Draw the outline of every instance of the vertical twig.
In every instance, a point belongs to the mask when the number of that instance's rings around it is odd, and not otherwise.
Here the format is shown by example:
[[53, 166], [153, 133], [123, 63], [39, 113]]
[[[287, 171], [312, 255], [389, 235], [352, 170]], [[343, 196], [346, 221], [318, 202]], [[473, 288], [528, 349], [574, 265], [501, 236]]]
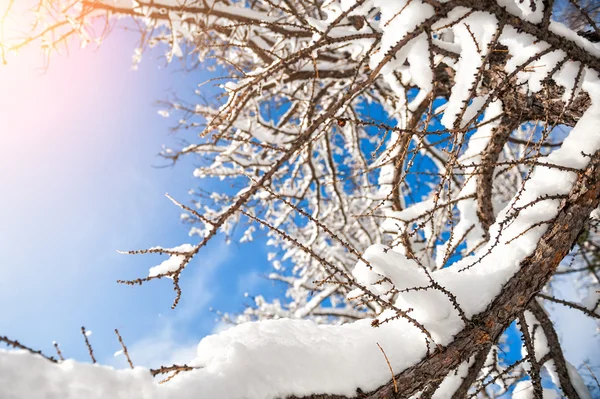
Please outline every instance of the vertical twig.
[[54, 340], [53, 345], [56, 350], [58, 356], [61, 361], [63, 361], [65, 360], [59, 347], [58, 343], [55, 341]]
[[89, 354], [91, 359], [94, 364], [96, 363], [96, 360], [94, 356], [92, 347], [88, 339], [87, 332], [84, 326], [82, 326], [81, 329], [82, 334], [84, 338], [86, 346], [87, 346]]
[[395, 375], [392, 368], [388, 358], [385, 352], [378, 342], [377, 345], [383, 354], [386, 361], [389, 369], [391, 373], [394, 387], [394, 392], [397, 393], [398, 391], [397, 383], [395, 377]]
[[125, 345], [119, 332], [118, 329], [116, 329], [114, 330], [123, 349], [123, 352], [126, 358], [131, 369], [135, 368], [129, 356], [127, 346]]

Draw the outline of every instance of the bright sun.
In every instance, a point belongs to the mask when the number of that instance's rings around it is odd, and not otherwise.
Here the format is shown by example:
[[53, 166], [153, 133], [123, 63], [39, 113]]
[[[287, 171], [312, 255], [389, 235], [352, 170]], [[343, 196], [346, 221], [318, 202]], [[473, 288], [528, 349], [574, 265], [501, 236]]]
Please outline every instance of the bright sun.
[[30, 17], [34, 14], [28, 11], [36, 4], [36, 0], [0, 0], [0, 42], [6, 47], [10, 47], [16, 41], [24, 38], [33, 21], [26, 16]]

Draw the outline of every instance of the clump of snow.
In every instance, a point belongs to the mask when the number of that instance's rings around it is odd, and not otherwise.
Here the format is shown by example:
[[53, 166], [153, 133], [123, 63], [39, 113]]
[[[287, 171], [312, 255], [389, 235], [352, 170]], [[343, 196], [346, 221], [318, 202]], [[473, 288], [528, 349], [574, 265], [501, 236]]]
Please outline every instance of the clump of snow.
[[[530, 311], [525, 311], [525, 318], [528, 328], [528, 332], [534, 347], [535, 360], [539, 362], [543, 357], [549, 353], [550, 349], [549, 350], [547, 339], [538, 321]], [[526, 358], [529, 355], [524, 341], [521, 348], [522, 358]], [[529, 361], [525, 365], [525, 369], [529, 372], [531, 365]], [[520, 328], [524, 328], [522, 325]]]
[[460, 386], [463, 380], [467, 375], [470, 367], [474, 360], [473, 356], [469, 361], [461, 363], [461, 364], [457, 369], [450, 372], [444, 379], [438, 388], [433, 394], [432, 399], [442, 399], [451, 398], [456, 391]]
[[[301, 396], [319, 392], [353, 396], [358, 387], [366, 391], [372, 390], [390, 380], [388, 366], [377, 345], [383, 348], [394, 370], [401, 370], [418, 362], [426, 353], [427, 349], [421, 331], [403, 319], [384, 324], [378, 328], [371, 327], [370, 319], [340, 326], [318, 325], [310, 321], [283, 319], [247, 323], [205, 338], [199, 344], [197, 357], [187, 364], [202, 368], [183, 373], [168, 384], [159, 386], [152, 383], [149, 372], [141, 368], [128, 371], [66, 361], [59, 364], [53, 364], [40, 357], [21, 352], [0, 351], [0, 397], [9, 399], [26, 397], [31, 399], [52, 397], [121, 398], [198, 398], [261, 399], [283, 397], [293, 394]], [[23, 369], [34, 370], [22, 374]]]
[[158, 265], [150, 268], [149, 273], [149, 277], [152, 277], [164, 274], [178, 270], [181, 266], [190, 252], [194, 249], [194, 246], [190, 244], [185, 244], [172, 248], [166, 248], [164, 252], [168, 252], [172, 253], [169, 258]]
[[[518, 382], [515, 387], [512, 395], [512, 399], [534, 399], [535, 397], [534, 393], [533, 386], [530, 380], [526, 380]], [[561, 397], [559, 393], [555, 390], [547, 388], [543, 388], [543, 399], [560, 399]]]
[[142, 398], [154, 398], [165, 397], [156, 393], [150, 373], [146, 369], [138, 368], [131, 370], [115, 370], [109, 367], [82, 363], [78, 363], [72, 360], [67, 360], [56, 364], [24, 351], [7, 351], [0, 348], [0, 396], [4, 399], [55, 399], [80, 398], [95, 399], [108, 398], [119, 399]]
[[[498, 28], [498, 22], [495, 16], [482, 12], [476, 12], [465, 18], [464, 23], [454, 25], [452, 29], [457, 42], [460, 46], [460, 58], [456, 66], [455, 83], [445, 111], [441, 121], [446, 128], [452, 129], [460, 116], [461, 112], [472, 92], [474, 83], [477, 79], [478, 72], [488, 51], [488, 47]], [[481, 107], [485, 98], [475, 96], [458, 123], [459, 127], [464, 127]]]
[[589, 310], [596, 313], [600, 315], [600, 292], [597, 286], [592, 286], [588, 288], [587, 294], [582, 301], [582, 305]]
[[[370, 68], [374, 70], [396, 44], [400, 42], [407, 34], [413, 31], [416, 27], [434, 14], [434, 10], [432, 6], [419, 0], [408, 1], [404, 0], [399, 1], [373, 0], [373, 6], [378, 7], [381, 14], [380, 27], [383, 32], [379, 51], [370, 58]], [[399, 50], [390, 61], [386, 63], [381, 71], [382, 75], [393, 77], [394, 71], [401, 70], [408, 75], [412, 76], [419, 87], [425, 91], [431, 91], [432, 77], [432, 72], [429, 67], [428, 52], [428, 43], [425, 35], [421, 34]], [[408, 58], [410, 67], [403, 69], [403, 64]]]
[[[405, 292], [401, 291], [417, 288], [424, 288], [429, 286], [430, 282], [423, 269], [413, 260], [409, 259], [403, 254], [387, 248], [383, 245], [377, 244], [368, 248], [363, 257], [369, 264], [359, 261], [352, 273], [359, 283], [368, 287], [372, 292], [381, 297], [390, 296], [390, 291], [393, 287], [401, 292], [396, 300], [395, 305], [401, 309], [413, 309], [410, 315], [415, 317], [422, 323], [447, 319], [451, 311], [451, 307], [446, 297], [440, 292], [433, 290], [412, 290]], [[358, 295], [362, 292], [358, 289], [350, 292], [348, 297], [353, 297]], [[381, 282], [382, 276], [387, 277], [390, 282]]]
[[[569, 379], [573, 387], [577, 393], [580, 399], [592, 399], [591, 395], [581, 376], [575, 367], [569, 362], [566, 359], [565, 362]], [[558, 373], [556, 369], [555, 361], [552, 359], [544, 364], [545, 369], [547, 370], [550, 376], [552, 381], [557, 387], [561, 386], [559, 377]]]
[[565, 361], [567, 368], [567, 372], [570, 380], [572, 384], [580, 399], [593, 399], [583, 379], [575, 367], [569, 362]]
[[[506, 72], [512, 73], [532, 57], [541, 53], [550, 47], [548, 43], [536, 40], [533, 36], [527, 34], [519, 33], [513, 26], [506, 26], [499, 40], [501, 44], [506, 45], [511, 56], [506, 63]], [[566, 55], [563, 50], [555, 50], [544, 55], [527, 65], [526, 69], [517, 73], [517, 77], [520, 83], [527, 82], [530, 92], [539, 92], [542, 88], [542, 80], [546, 78], [559, 61], [563, 59]]]

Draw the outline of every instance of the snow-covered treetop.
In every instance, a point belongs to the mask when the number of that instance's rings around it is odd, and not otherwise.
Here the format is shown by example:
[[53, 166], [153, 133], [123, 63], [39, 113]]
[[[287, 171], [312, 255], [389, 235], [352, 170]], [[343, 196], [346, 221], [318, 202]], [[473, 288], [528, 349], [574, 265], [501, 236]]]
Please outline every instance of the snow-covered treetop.
[[[161, 253], [169, 257], [143, 277], [122, 283], [141, 284], [168, 276], [176, 290], [175, 308], [182, 293], [178, 284], [186, 267], [204, 267], [195, 257], [217, 234], [231, 235], [235, 226], [246, 228], [240, 240], [251, 242], [258, 229], [268, 233], [273, 271], [269, 277], [287, 286], [286, 297], [267, 302], [260, 294], [242, 315], [224, 317], [240, 326], [201, 341], [196, 358], [183, 368], [165, 368], [166, 372], [186, 370], [163, 387], [152, 385], [150, 376], [137, 370], [117, 372], [64, 362], [56, 366], [22, 354], [0, 353], [0, 376], [25, 382], [50, 374], [55, 392], [87, 396], [86, 387], [69, 382], [92, 377], [90, 385], [106, 387], [102, 395], [130, 397], [142, 391], [144, 397], [263, 398], [325, 394], [353, 397], [359, 390], [375, 397], [464, 397], [468, 392], [501, 395], [528, 373], [532, 381], [516, 385], [542, 398], [541, 369], [547, 367], [555, 384], [569, 397], [591, 397], [575, 368], [564, 359], [554, 327], [537, 297], [554, 302], [550, 284], [556, 272], [570, 273], [589, 294], [582, 304], [564, 303], [598, 319], [598, 221], [588, 217], [598, 207], [600, 170], [600, 47], [588, 39], [600, 34], [593, 18], [580, 7], [591, 30], [581, 36], [553, 19], [552, 0], [415, 0], [265, 1], [193, 0], [43, 0], [34, 12], [38, 22], [27, 39], [2, 45], [3, 55], [39, 39], [50, 54], [76, 35], [83, 45], [101, 40], [107, 27], [136, 20], [141, 39], [133, 61], [137, 64], [148, 47], [165, 49], [166, 60], [192, 60], [215, 69], [222, 98], [218, 101], [201, 102], [202, 86], [197, 104], [174, 100], [160, 114], [166, 117], [176, 113], [185, 147], [165, 150], [162, 156], [174, 162], [187, 155], [202, 161], [193, 174], [199, 178], [229, 180], [233, 187], [210, 193], [195, 191], [192, 205], [170, 198], [183, 212], [194, 242], [173, 248], [156, 247], [128, 252], [132, 254]], [[524, 355], [516, 365], [504, 365], [499, 354], [503, 332], [516, 319], [523, 333]], [[19, 377], [13, 364], [31, 364], [35, 372]]]

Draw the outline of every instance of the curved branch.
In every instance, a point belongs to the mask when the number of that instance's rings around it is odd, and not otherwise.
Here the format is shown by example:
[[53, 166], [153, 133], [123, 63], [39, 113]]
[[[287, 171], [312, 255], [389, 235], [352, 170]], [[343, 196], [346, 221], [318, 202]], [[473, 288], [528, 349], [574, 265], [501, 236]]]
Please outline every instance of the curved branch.
[[492, 193], [495, 165], [510, 135], [520, 124], [520, 118], [510, 117], [504, 114], [498, 127], [494, 130], [493, 134], [481, 156], [481, 161], [482, 165], [477, 176], [477, 213], [484, 232], [486, 241], [489, 239], [489, 229], [495, 220], [492, 201]]
[[555, 364], [556, 369], [559, 379], [561, 388], [565, 394], [570, 399], [579, 399], [579, 396], [573, 385], [569, 376], [565, 358], [560, 344], [559, 339], [552, 322], [541, 305], [534, 299], [529, 303], [529, 309], [533, 314], [539, 323], [548, 342], [548, 347]]

